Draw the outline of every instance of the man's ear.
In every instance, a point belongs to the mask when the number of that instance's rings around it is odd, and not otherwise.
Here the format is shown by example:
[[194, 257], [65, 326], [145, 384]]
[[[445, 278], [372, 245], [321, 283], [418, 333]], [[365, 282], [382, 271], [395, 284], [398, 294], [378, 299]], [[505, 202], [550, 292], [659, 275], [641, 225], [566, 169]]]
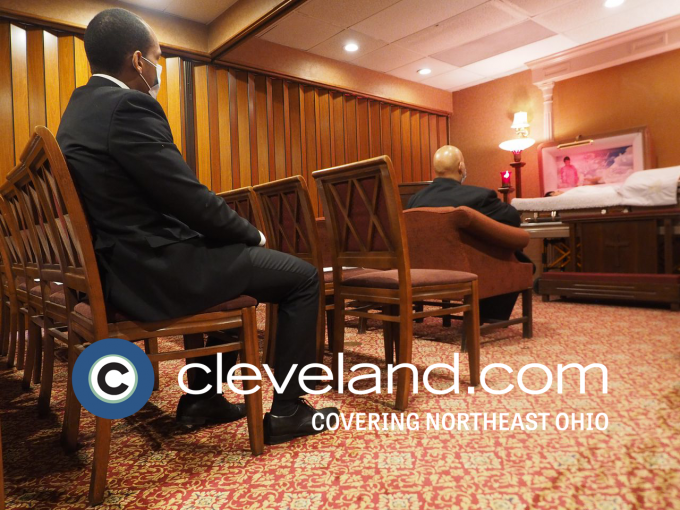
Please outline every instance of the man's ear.
[[133, 66], [136, 71], [141, 74], [143, 68], [141, 62], [141, 51], [138, 50], [134, 52], [132, 56], [132, 60]]

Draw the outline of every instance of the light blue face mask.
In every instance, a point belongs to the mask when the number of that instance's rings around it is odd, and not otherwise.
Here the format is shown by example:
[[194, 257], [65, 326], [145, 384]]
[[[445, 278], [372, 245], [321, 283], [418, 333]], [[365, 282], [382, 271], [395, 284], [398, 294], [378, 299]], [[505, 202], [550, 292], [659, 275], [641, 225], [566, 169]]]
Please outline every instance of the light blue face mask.
[[162, 66], [159, 64], [155, 64], [148, 59], [142, 56], [142, 60], [143, 59], [156, 68], [157, 74], [156, 80], [153, 86], [150, 86], [142, 74], [143, 73], [139, 73], [142, 78], [149, 89], [149, 94], [155, 99], [156, 99], [160, 88], [162, 71]]

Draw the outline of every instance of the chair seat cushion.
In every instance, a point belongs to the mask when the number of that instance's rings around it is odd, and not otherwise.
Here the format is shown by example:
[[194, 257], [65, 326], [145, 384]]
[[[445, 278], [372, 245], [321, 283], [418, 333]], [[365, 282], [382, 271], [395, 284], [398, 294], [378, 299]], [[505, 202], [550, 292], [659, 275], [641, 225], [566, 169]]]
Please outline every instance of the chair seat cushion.
[[[200, 313], [224, 312], [257, 305], [257, 301], [253, 298], [249, 296], [242, 295], [230, 301], [221, 303]], [[88, 301], [84, 301], [76, 305], [74, 309], [76, 312], [90, 320], [92, 320], [92, 312]], [[110, 322], [123, 322], [131, 320], [119, 312], [107, 310], [107, 320]]]
[[[41, 289], [40, 285], [35, 285], [37, 286], [32, 287], [29, 293], [37, 297], [41, 297]], [[64, 292], [60, 290], [61, 286], [53, 282], [50, 283], [50, 288], [51, 294], [54, 293], [62, 292], [63, 293]], [[21, 284], [23, 285], [23, 289], [21, 290], [25, 290], [25, 284]]]
[[[411, 273], [412, 287], [421, 287], [439, 285], [447, 285], [471, 282], [477, 279], [477, 275], [465, 272], [448, 270], [428, 269], [412, 269]], [[348, 286], [382, 288], [385, 289], [399, 289], [398, 270], [394, 270], [380, 271], [350, 277], [344, 280], [343, 284]]]
[[[375, 269], [361, 268], [352, 268], [350, 269], [345, 269], [343, 272], [343, 279], [365, 274], [373, 273], [380, 270]], [[329, 271], [324, 273], [324, 282], [327, 284], [333, 284], [333, 271]]]

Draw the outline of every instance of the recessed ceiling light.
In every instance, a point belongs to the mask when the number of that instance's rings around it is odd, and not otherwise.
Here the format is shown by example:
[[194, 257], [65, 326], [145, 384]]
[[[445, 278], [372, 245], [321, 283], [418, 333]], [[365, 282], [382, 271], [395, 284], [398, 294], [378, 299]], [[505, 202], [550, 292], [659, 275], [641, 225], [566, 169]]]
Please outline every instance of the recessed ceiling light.
[[416, 71], [421, 75], [428, 75], [432, 72], [430, 68], [423, 68]]
[[617, 7], [621, 5], [626, 1], [624, 0], [606, 0], [604, 4], [605, 7], [612, 8]]
[[348, 52], [354, 52], [358, 50], [359, 48], [359, 46], [355, 43], [349, 43], [344, 46], [344, 50]]

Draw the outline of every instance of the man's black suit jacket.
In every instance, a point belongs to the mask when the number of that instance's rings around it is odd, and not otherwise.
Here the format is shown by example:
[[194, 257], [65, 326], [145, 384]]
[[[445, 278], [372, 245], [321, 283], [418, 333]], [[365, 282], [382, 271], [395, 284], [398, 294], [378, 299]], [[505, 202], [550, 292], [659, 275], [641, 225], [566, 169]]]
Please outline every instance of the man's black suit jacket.
[[258, 230], [228, 207], [225, 202], [200, 183], [175, 146], [167, 119], [159, 103], [148, 94], [122, 88], [108, 79], [94, 76], [86, 85], [75, 90], [61, 120], [57, 138], [69, 167], [89, 219], [107, 304], [134, 319], [149, 321], [164, 320], [198, 312], [239, 295], [248, 283], [251, 271], [250, 259], [245, 250], [247, 245], [258, 245], [261, 239]]
[[476, 210], [497, 221], [515, 227], [519, 227], [521, 220], [519, 213], [514, 207], [501, 201], [497, 196], [496, 192], [486, 188], [464, 185], [453, 179], [441, 178], [435, 178], [432, 183], [412, 196], [407, 205], [407, 209], [422, 207], [455, 207], [466, 206]]

